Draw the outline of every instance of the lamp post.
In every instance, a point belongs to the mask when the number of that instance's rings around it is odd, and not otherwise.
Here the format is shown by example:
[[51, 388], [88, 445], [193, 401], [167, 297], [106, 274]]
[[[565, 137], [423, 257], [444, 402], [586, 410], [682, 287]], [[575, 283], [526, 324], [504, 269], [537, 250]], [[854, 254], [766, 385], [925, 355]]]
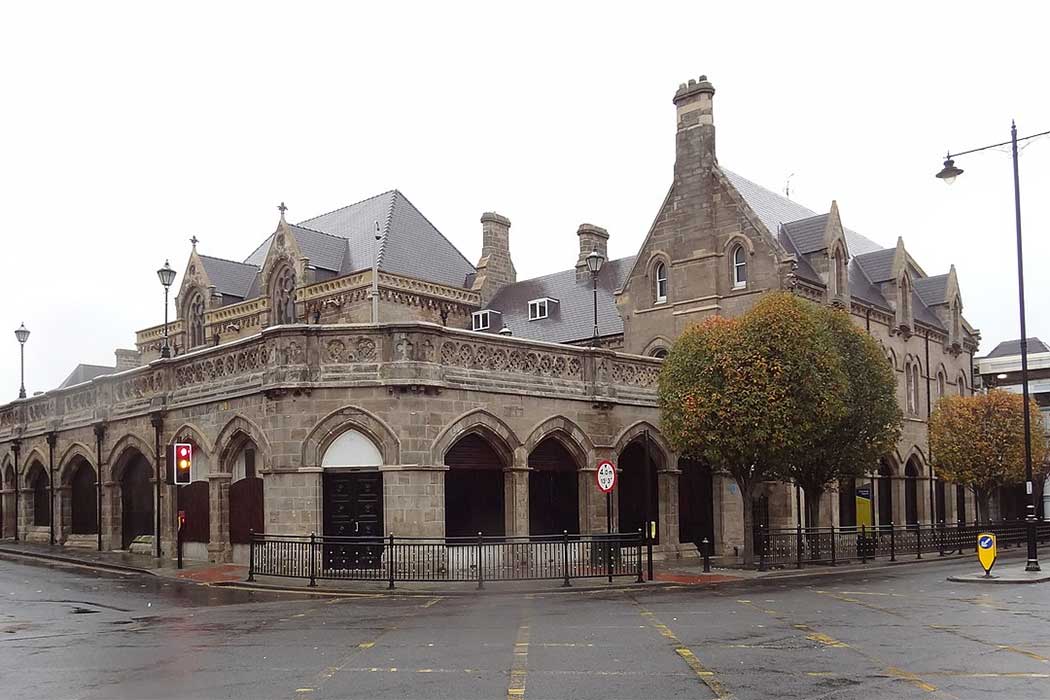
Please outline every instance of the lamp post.
[[1036, 536], [1036, 505], [1033, 478], [1031, 447], [1031, 425], [1029, 413], [1029, 397], [1026, 324], [1024, 289], [1022, 234], [1017, 143], [1050, 134], [1050, 130], [1018, 139], [1016, 124], [1011, 122], [1011, 137], [1009, 141], [972, 149], [954, 154], [948, 152], [942, 170], [935, 176], [950, 184], [964, 171], [954, 165], [954, 157], [1009, 145], [1012, 153], [1017, 260], [1018, 292], [1021, 344], [1021, 378], [1022, 386], [1026, 492], [1029, 498], [1026, 520], [1027, 559], [1026, 572], [1037, 572], [1041, 570], [1038, 560]]
[[597, 301], [598, 277], [601, 269], [605, 261], [605, 257], [595, 249], [586, 258], [587, 267], [592, 276], [593, 288], [593, 308], [594, 320], [592, 340], [592, 345], [597, 347], [599, 334], [598, 323], [598, 308]]
[[30, 331], [25, 327], [23, 322], [19, 328], [14, 331], [17, 339], [20, 344], [20, 384], [19, 399], [23, 399], [27, 397], [24, 382], [24, 347], [30, 335]]
[[164, 342], [161, 351], [161, 358], [170, 358], [171, 354], [169, 342], [168, 323], [169, 290], [173, 282], [176, 275], [175, 270], [171, 268], [168, 260], [166, 260], [164, 266], [157, 271], [158, 277], [164, 288], [165, 299], [164, 322]]

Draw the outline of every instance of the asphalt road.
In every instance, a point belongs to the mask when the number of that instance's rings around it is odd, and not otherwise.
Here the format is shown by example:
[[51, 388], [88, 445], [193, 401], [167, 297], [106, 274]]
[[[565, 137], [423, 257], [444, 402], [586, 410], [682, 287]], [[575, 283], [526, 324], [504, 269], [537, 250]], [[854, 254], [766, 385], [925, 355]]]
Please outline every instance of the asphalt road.
[[0, 698], [112, 698], [283, 698], [317, 700], [328, 698], [548, 699], [687, 698], [1050, 698], [1050, 585], [984, 586], [945, 583], [946, 575], [973, 569], [971, 563], [936, 563], [818, 579], [753, 582], [702, 590], [678, 589], [627, 593], [327, 598], [227, 590], [146, 577], [100, 573], [87, 569], [0, 561]]

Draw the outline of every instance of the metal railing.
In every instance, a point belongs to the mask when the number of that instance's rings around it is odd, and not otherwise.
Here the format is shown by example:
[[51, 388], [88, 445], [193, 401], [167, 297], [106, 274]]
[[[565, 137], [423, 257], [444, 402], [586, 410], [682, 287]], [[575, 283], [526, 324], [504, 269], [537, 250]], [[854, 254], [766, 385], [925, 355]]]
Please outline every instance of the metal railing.
[[479, 589], [490, 581], [562, 580], [562, 586], [570, 586], [573, 579], [606, 577], [611, 584], [614, 577], [632, 576], [642, 583], [645, 543], [642, 532], [633, 533], [571, 534], [517, 537], [489, 536], [436, 538], [399, 537], [392, 534], [384, 537], [335, 537], [319, 535], [278, 535], [251, 532], [248, 582], [260, 575], [308, 579], [311, 587], [319, 580], [387, 581], [387, 589], [394, 589], [396, 582], [476, 582]]
[[[756, 534], [757, 555], [760, 569], [793, 565], [798, 569], [807, 564], [830, 565], [853, 561], [866, 562], [873, 559], [887, 559], [893, 562], [904, 555], [920, 559], [926, 554], [942, 556], [956, 552], [975, 551], [978, 532], [991, 532], [995, 534], [999, 548], [1021, 547], [1026, 545], [1026, 524], [1023, 520], [977, 523], [926, 524], [843, 527], [760, 529]], [[1050, 541], [1050, 520], [1037, 523], [1037, 540], [1041, 545]]]

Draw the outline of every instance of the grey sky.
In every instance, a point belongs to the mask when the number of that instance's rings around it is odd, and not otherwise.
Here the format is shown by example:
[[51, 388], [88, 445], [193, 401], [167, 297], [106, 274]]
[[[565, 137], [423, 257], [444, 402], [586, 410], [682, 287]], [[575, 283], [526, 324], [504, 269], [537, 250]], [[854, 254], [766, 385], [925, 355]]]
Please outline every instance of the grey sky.
[[[637, 4], [634, 11], [616, 11], [611, 4], [531, 3], [513, 11], [496, 5], [252, 3], [39, 3], [7, 3], [0, 12], [4, 107], [0, 114], [0, 172], [4, 225], [0, 278], [0, 393], [5, 401], [18, 395], [18, 347], [12, 332], [23, 320], [33, 333], [27, 346], [27, 390], [53, 389], [79, 362], [112, 364], [114, 347], [133, 347], [135, 330], [162, 321], [162, 291], [154, 272], [168, 257], [181, 274], [194, 233], [204, 254], [242, 260], [274, 229], [282, 199], [296, 222], [397, 186], [470, 260], [478, 260], [481, 212], [494, 209], [512, 219], [512, 250], [520, 279], [570, 267], [576, 259], [576, 227], [584, 220], [609, 228], [611, 256], [631, 255], [642, 240], [670, 183], [674, 132], [673, 93], [679, 83], [706, 73], [714, 84], [719, 163], [776, 191], [792, 172], [792, 198], [822, 213], [837, 198], [845, 225], [888, 247], [900, 236], [929, 275], [958, 267], [966, 318], [983, 332], [982, 352], [1018, 334], [1010, 161], [1005, 149], [958, 159], [966, 173], [951, 188], [934, 179], [946, 149], [962, 150], [1007, 139], [1011, 117], [1023, 134], [1050, 129], [1050, 93], [1046, 89], [1045, 29], [1050, 10], [1041, 4], [1022, 5], [1015, 21], [1005, 4], [878, 3], [862, 14], [846, 4], [732, 3]], [[1050, 137], [1033, 141], [1021, 157], [1030, 335], [1050, 336], [1050, 235]]]

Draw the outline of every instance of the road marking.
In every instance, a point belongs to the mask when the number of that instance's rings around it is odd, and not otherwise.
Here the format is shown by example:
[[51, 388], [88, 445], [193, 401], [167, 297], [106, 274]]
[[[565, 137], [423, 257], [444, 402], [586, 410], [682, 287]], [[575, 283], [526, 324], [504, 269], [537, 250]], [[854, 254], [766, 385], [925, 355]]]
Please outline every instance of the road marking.
[[[352, 649], [339, 663], [327, 667], [316, 675], [313, 688], [301, 689], [297, 690], [298, 700], [302, 700], [317, 688], [319, 688], [341, 671], [346, 670], [348, 665], [361, 651], [373, 648], [381, 637], [397, 629], [396, 625], [384, 629], [372, 640], [360, 643]], [[396, 672], [397, 668], [390, 668], [390, 672]]]
[[525, 697], [526, 680], [528, 661], [528, 653], [530, 638], [530, 622], [529, 615], [531, 607], [531, 600], [526, 600], [521, 612], [522, 618], [517, 633], [514, 645], [513, 659], [507, 693], [508, 700], [516, 700]]
[[730, 700], [733, 696], [716, 676], [714, 672], [703, 665], [697, 656], [676, 636], [674, 632], [657, 618], [654, 613], [645, 608], [632, 595], [631, 599], [640, 610], [640, 614], [649, 624], [665, 638], [673, 643], [675, 652], [681, 657], [703, 684], [707, 686], [719, 700]]
[[423, 608], [429, 608], [433, 606], [445, 598], [441, 596], [438, 596], [429, 601], [421, 606]]

